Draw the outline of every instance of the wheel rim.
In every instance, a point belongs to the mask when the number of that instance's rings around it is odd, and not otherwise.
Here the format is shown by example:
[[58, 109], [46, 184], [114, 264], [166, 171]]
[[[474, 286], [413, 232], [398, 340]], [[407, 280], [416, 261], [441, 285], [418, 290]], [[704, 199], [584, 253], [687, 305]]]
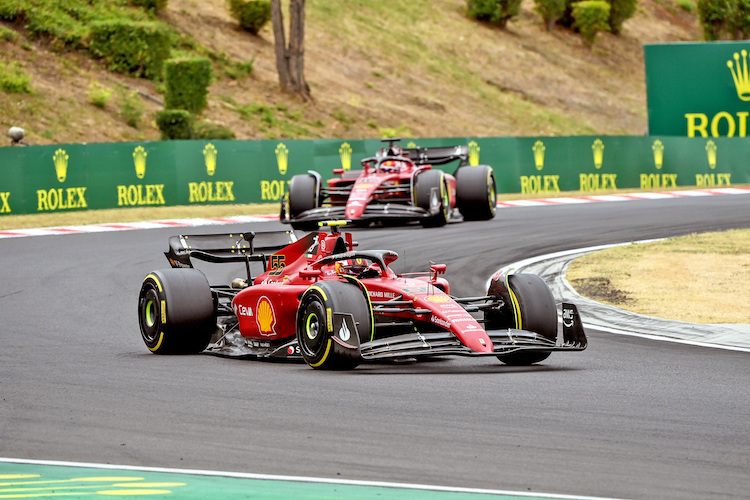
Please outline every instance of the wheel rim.
[[307, 320], [305, 326], [305, 332], [308, 339], [312, 341], [315, 341], [319, 332], [319, 322], [317, 314], [313, 313], [308, 315]]
[[144, 294], [140, 310], [141, 324], [142, 335], [148, 346], [155, 343], [159, 334], [159, 300], [156, 291], [150, 287]]
[[304, 313], [301, 323], [302, 337], [300, 340], [301, 348], [308, 357], [312, 358], [316, 358], [325, 347], [325, 335], [323, 335], [325, 327], [323, 319], [325, 314], [323, 304], [320, 303], [318, 297], [312, 296], [306, 303], [304, 307]]
[[148, 300], [146, 303], [145, 319], [147, 327], [153, 327], [155, 322], [155, 318], [154, 311], [155, 308], [153, 300]]

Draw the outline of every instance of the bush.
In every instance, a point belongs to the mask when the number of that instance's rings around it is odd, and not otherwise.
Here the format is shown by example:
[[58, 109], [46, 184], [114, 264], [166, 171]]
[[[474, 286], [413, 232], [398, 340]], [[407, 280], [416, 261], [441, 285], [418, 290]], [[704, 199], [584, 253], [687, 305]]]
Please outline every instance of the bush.
[[699, 0], [698, 5], [698, 12], [705, 39], [711, 41], [720, 39], [722, 35], [729, 32], [730, 20], [733, 8], [733, 0]]
[[623, 23], [635, 14], [637, 4], [637, 0], [609, 0], [610, 7], [609, 24], [610, 30], [612, 33], [617, 35], [621, 33]]
[[193, 132], [193, 138], [197, 139], [220, 140], [235, 139], [235, 134], [231, 129], [225, 126], [216, 124], [209, 122], [200, 122], [195, 125]]
[[111, 98], [112, 91], [96, 82], [89, 83], [89, 90], [87, 94], [90, 102], [95, 106], [101, 108], [105, 108], [108, 104]]
[[163, 65], [171, 50], [171, 34], [164, 24], [157, 22], [135, 22], [127, 20], [98, 21], [91, 25], [90, 51], [96, 56], [104, 59], [110, 70], [123, 73], [155, 80], [161, 79]]
[[191, 139], [194, 121], [193, 115], [189, 112], [185, 110], [168, 110], [157, 111], [156, 120], [157, 125], [161, 132], [161, 140], [170, 140]]
[[731, 24], [732, 35], [735, 40], [746, 40], [750, 34], [750, 0], [736, 0], [733, 11], [733, 14]]
[[184, 58], [168, 60], [165, 64], [165, 108], [170, 109], [182, 109], [197, 114], [207, 106], [207, 95], [212, 76], [210, 60], [205, 57], [196, 57], [194, 58]]
[[230, 12], [233, 18], [238, 21], [241, 28], [253, 34], [257, 34], [263, 26], [271, 20], [271, 8], [269, 0], [227, 0]]
[[608, 30], [609, 28], [608, 21], [610, 14], [610, 4], [603, 0], [583, 0], [573, 4], [572, 11], [572, 15], [574, 19], [574, 27], [578, 29], [581, 34], [588, 45], [592, 45], [598, 32]]
[[534, 9], [542, 18], [545, 24], [547, 31], [551, 31], [554, 25], [564, 14], [566, 7], [566, 0], [534, 0], [535, 5]]
[[31, 76], [26, 74], [18, 62], [14, 62], [9, 65], [5, 65], [0, 60], [0, 89], [9, 93], [31, 93], [32, 89], [30, 84], [31, 80]]
[[157, 13], [162, 11], [167, 7], [168, 0], [131, 0], [131, 4], [138, 7], [141, 7], [150, 12]]
[[120, 109], [119, 114], [125, 121], [130, 126], [134, 128], [138, 128], [144, 110], [144, 106], [141, 98], [137, 90], [131, 90], [124, 86], [118, 86], [117, 93], [118, 105]]
[[468, 16], [479, 21], [487, 22], [501, 28], [505, 28], [510, 18], [517, 16], [520, 10], [521, 0], [467, 0], [467, 12]]

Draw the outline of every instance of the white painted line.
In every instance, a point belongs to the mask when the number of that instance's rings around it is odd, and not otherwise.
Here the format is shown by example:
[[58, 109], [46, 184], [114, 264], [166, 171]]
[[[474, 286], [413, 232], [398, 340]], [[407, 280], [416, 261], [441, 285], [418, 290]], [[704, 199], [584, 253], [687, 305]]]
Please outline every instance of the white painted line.
[[612, 497], [601, 497], [566, 495], [561, 495], [545, 493], [519, 492], [504, 490], [452, 487], [418, 484], [337, 479], [311, 477], [261, 474], [185, 469], [134, 466], [88, 463], [4, 458], [0, 457], [0, 462], [49, 466], [88, 468], [111, 470], [136, 471], [160, 473], [199, 475], [205, 476], [260, 480], [298, 482], [390, 488], [435, 491], [457, 493], [464, 493], [557, 499], [562, 500], [620, 500]]

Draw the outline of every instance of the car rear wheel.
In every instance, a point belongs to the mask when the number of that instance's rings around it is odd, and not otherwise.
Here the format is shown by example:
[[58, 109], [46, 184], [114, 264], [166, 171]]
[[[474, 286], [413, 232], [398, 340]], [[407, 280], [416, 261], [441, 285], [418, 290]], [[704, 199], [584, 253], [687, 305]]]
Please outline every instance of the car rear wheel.
[[[557, 339], [557, 311], [553, 295], [550, 289], [543, 279], [536, 275], [530, 274], [510, 274], [504, 281], [505, 275], [491, 282], [488, 294], [502, 297], [505, 305], [500, 311], [485, 311], [486, 325], [488, 329], [496, 329], [515, 328], [534, 332], [553, 342]], [[542, 361], [550, 356], [550, 351], [532, 350], [534, 351], [519, 351], [497, 355], [498, 359], [507, 365], [528, 365]]]
[[316, 208], [320, 205], [317, 180], [314, 176], [306, 174], [302, 174], [293, 176], [289, 183], [288, 202], [288, 211], [289, 215], [292, 220], [291, 224], [294, 229], [305, 230], [313, 230], [317, 228], [317, 222], [294, 222], [294, 219], [304, 212], [311, 209]]
[[495, 181], [493, 169], [487, 165], [460, 167], [455, 174], [457, 187], [456, 200], [457, 206], [465, 220], [489, 220], [495, 216], [497, 200]]
[[362, 360], [359, 349], [360, 343], [371, 339], [373, 322], [369, 300], [357, 284], [334, 281], [320, 281], [306, 290], [302, 297], [297, 314], [297, 338], [302, 356], [311, 367], [318, 369], [354, 369]]
[[193, 269], [165, 269], [151, 272], [143, 281], [139, 295], [138, 306], [138, 319], [143, 341], [151, 352], [158, 354], [180, 354], [199, 353], [206, 348], [216, 328], [216, 317], [212, 294], [206, 278], [200, 271]]
[[415, 204], [419, 207], [431, 212], [436, 212], [435, 214], [421, 220], [423, 227], [435, 227], [444, 226], [449, 221], [450, 207], [450, 203], [448, 187], [445, 179], [445, 175], [441, 170], [431, 169], [418, 174], [415, 183]]

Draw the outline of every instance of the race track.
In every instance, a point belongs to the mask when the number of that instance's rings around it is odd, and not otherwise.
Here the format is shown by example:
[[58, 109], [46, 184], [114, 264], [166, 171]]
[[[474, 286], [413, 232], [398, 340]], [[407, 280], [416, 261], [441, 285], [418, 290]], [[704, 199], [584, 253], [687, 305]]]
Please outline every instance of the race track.
[[[424, 363], [364, 365], [349, 373], [319, 373], [302, 364], [237, 360], [204, 355], [171, 357], [151, 355], [141, 341], [136, 318], [137, 293], [145, 273], [166, 266], [167, 236], [178, 233], [235, 231], [279, 225], [274, 222], [252, 225], [113, 232], [0, 240], [0, 340], [0, 457], [380, 481], [608, 497], [677, 499], [746, 498], [750, 495], [750, 359], [746, 353], [660, 342], [589, 331], [589, 348], [581, 353], [555, 353], [539, 367], [506, 367], [493, 358], [450, 358]], [[454, 295], [481, 295], [487, 277], [500, 267], [525, 258], [580, 247], [750, 226], [750, 196], [716, 196], [697, 198], [502, 209], [495, 220], [428, 229], [409, 227], [353, 230], [361, 248], [390, 248], [402, 256], [393, 267], [401, 272], [427, 269], [430, 260], [447, 264]]]

